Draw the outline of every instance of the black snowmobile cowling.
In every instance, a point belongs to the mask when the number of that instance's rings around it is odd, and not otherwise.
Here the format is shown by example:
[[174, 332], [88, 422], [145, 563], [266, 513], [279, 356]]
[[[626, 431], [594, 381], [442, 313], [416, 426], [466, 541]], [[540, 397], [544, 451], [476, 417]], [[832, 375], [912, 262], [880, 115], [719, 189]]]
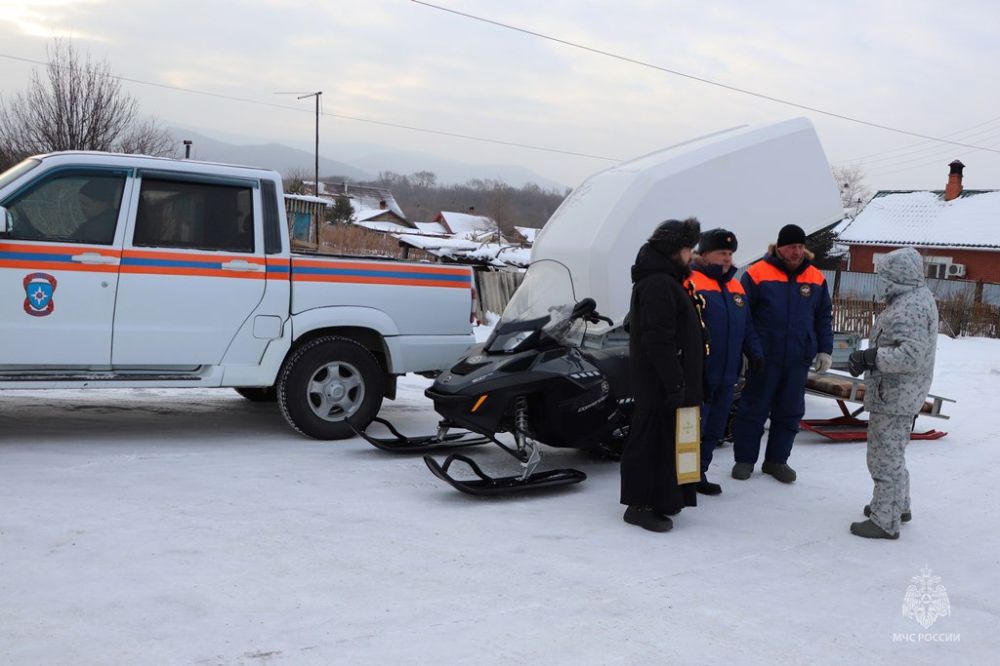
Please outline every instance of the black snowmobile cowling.
[[611, 433], [623, 425], [618, 417], [619, 401], [629, 403], [627, 348], [585, 352], [578, 349], [555, 346], [547, 350], [535, 349], [512, 354], [487, 353], [485, 345], [475, 345], [467, 356], [441, 377], [424, 394], [434, 402], [435, 410], [449, 422], [475, 432], [489, 434], [514, 431], [515, 402], [519, 398], [526, 399], [529, 425], [528, 435], [552, 447], [597, 448], [613, 439]]

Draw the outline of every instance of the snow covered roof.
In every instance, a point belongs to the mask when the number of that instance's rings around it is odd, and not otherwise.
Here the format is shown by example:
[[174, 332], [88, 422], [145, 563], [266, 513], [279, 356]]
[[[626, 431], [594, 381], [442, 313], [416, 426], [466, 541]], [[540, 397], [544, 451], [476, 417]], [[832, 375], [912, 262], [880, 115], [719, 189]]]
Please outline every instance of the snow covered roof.
[[528, 243], [534, 243], [536, 237], [539, 229], [530, 227], [514, 226], [515, 230], [521, 234], [525, 238]]
[[502, 243], [483, 243], [461, 238], [440, 238], [423, 235], [405, 234], [393, 234], [402, 242], [425, 251], [437, 257], [459, 262], [481, 263], [497, 267], [527, 267], [531, 260], [530, 249], [518, 247]]
[[941, 191], [879, 191], [855, 219], [838, 235], [837, 242], [850, 245], [906, 245], [944, 247], [963, 247], [1000, 249], [1000, 191], [964, 191], [961, 197], [945, 202]]
[[[341, 196], [347, 196], [354, 209], [380, 209], [383, 201], [386, 209], [391, 210], [405, 220], [406, 216], [389, 189], [381, 187], [339, 182], [331, 183], [321, 182], [319, 190], [325, 200], [332, 200]], [[313, 187], [313, 181], [303, 181], [309, 188]]]
[[435, 222], [443, 223], [446, 229], [457, 236], [473, 236], [482, 232], [495, 230], [496, 226], [495, 222], [490, 218], [486, 216], [477, 215], [448, 211], [442, 211], [435, 217]]
[[390, 214], [395, 217], [402, 219], [399, 215], [389, 209], [377, 208], [354, 208], [354, 213], [353, 217], [354, 221], [359, 222], [365, 221], [383, 215]]
[[364, 227], [376, 231], [392, 233], [414, 233], [413, 229], [407, 226], [395, 222], [383, 221], [370, 221], [362, 220], [354, 222], [355, 225]]
[[322, 204], [326, 206], [332, 206], [333, 202], [328, 199], [309, 195], [287, 194], [287, 193], [283, 195], [287, 199], [299, 200], [305, 202]]
[[414, 222], [414, 224], [419, 231], [424, 234], [441, 235], [441, 236], [450, 235], [446, 228], [441, 224], [437, 222]]

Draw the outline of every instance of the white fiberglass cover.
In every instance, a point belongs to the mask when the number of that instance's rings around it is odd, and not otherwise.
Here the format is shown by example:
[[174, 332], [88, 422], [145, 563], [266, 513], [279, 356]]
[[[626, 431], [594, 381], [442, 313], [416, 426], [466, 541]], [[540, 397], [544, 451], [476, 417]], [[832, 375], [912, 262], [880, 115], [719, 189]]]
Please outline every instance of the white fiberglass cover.
[[545, 224], [532, 249], [532, 260], [555, 259], [570, 268], [578, 298], [593, 297], [600, 312], [620, 324], [629, 308], [631, 285], [630, 269], [639, 248], [661, 221], [697, 216], [704, 231], [721, 226], [736, 233], [740, 245], [733, 261], [740, 266], [762, 256], [783, 225], [794, 223], [810, 233], [843, 218], [839, 192], [812, 124], [804, 117], [766, 126], [731, 129], [679, 144], [599, 172], [578, 186]]

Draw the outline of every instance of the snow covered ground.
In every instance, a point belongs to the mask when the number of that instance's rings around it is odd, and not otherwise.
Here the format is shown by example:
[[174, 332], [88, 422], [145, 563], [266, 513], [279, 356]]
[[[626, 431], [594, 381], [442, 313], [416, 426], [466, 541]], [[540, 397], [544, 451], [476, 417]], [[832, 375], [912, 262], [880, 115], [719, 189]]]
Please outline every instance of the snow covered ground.
[[[756, 473], [747, 483], [728, 479], [732, 449], [719, 449], [712, 471], [725, 493], [682, 512], [670, 534], [652, 534], [622, 523], [616, 464], [548, 449], [547, 464], [580, 467], [590, 478], [570, 491], [485, 501], [463, 496], [430, 475], [419, 456], [391, 457], [358, 440], [332, 443], [307, 440], [290, 431], [273, 405], [252, 404], [228, 390], [180, 391], [171, 390], [4, 392], [0, 409], [0, 664], [659, 663], [733, 661], [771, 663], [988, 663], [994, 660], [1000, 622], [1000, 537], [997, 532], [1000, 420], [1000, 340], [941, 338], [934, 392], [960, 400], [949, 408], [952, 421], [922, 419], [918, 426], [946, 428], [949, 437], [909, 447], [914, 519], [896, 542], [862, 540], [847, 533], [871, 494], [863, 444], [831, 444], [801, 433], [791, 460], [800, 480], [790, 487]], [[946, 589], [952, 612], [926, 629], [901, 613], [905, 591], [926, 565]], [[408, 377], [382, 413], [410, 433], [429, 431], [437, 421], [422, 393], [426, 380]], [[509, 470], [511, 458], [485, 447], [478, 454], [494, 472]], [[808, 398], [808, 416], [835, 415], [835, 402]]]

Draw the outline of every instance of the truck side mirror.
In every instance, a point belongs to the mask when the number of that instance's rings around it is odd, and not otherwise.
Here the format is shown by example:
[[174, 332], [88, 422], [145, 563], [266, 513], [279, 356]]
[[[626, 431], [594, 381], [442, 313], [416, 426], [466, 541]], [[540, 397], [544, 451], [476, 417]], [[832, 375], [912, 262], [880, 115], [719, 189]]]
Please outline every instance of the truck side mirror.
[[13, 231], [14, 223], [13, 214], [4, 207], [0, 205], [0, 234], [4, 235], [8, 235]]

